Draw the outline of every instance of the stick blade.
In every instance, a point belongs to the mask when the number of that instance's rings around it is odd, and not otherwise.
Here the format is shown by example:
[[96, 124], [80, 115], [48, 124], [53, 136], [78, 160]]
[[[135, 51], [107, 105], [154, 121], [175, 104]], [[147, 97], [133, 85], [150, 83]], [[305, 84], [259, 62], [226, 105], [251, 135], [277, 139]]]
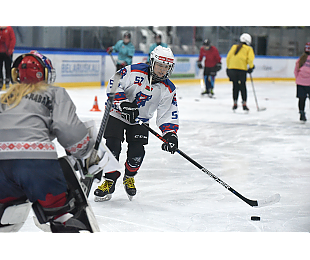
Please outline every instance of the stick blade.
[[259, 108], [258, 111], [265, 111], [267, 109], [265, 108]]
[[258, 208], [267, 206], [272, 205], [280, 201], [280, 194], [274, 194], [274, 195], [262, 200], [257, 201], [258, 206], [253, 206]]

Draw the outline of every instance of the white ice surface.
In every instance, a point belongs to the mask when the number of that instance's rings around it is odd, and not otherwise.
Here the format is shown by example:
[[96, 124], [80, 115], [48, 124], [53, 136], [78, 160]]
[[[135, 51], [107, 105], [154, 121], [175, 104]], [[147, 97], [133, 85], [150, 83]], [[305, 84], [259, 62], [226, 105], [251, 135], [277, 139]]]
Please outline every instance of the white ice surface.
[[[172, 155], [161, 150], [161, 141], [151, 134], [150, 135], [143, 164], [136, 178], [137, 195], [129, 202], [122, 185], [121, 177], [118, 182], [111, 201], [103, 202], [94, 202], [92, 190], [90, 194], [90, 202], [102, 232], [108, 232], [101, 236], [113, 236], [113, 232], [119, 232], [128, 237], [125, 232], [168, 232], [168, 236], [160, 236], [161, 241], [169, 241], [169, 232], [178, 233], [177, 237], [188, 238], [182, 233], [197, 232], [246, 232], [305, 232], [308, 236], [310, 229], [310, 147], [309, 149], [310, 137], [309, 121], [304, 124], [299, 121], [295, 82], [254, 82], [259, 107], [267, 109], [258, 113], [250, 81], [247, 82], [249, 114], [242, 112], [240, 95], [236, 114], [232, 110], [232, 87], [230, 83], [215, 83], [215, 99], [200, 96], [200, 85], [177, 85], [177, 97], [180, 114], [179, 148], [188, 155], [244, 196], [254, 200], [259, 200], [278, 193], [282, 196], [280, 202], [264, 208], [252, 208], [192, 164], [178, 154]], [[105, 99], [105, 89], [69, 89], [68, 91], [77, 108], [77, 113], [82, 120], [95, 119], [98, 128], [103, 114]], [[20, 232], [42, 232], [33, 224], [32, 211]], [[97, 95], [101, 112], [89, 112]], [[124, 143], [120, 162], [123, 166], [126, 156], [126, 146]], [[261, 221], [251, 221], [251, 216], [260, 216]], [[150, 126], [159, 133], [153, 118]], [[309, 100], [307, 100], [305, 112], [309, 112]], [[63, 150], [59, 147], [59, 156], [64, 155]], [[99, 185], [94, 183], [93, 190]], [[228, 239], [234, 240], [234, 236]]]

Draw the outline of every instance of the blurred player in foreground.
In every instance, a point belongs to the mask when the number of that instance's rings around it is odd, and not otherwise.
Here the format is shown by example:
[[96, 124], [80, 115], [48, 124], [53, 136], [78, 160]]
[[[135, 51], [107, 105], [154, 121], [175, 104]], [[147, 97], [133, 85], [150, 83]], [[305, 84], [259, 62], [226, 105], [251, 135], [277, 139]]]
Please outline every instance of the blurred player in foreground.
[[[79, 158], [84, 162], [89, 156], [96, 138], [93, 125], [88, 124], [88, 128], [77, 116], [75, 106], [65, 89], [51, 85], [55, 80], [55, 71], [50, 60], [43, 55], [35, 51], [16, 57], [12, 67], [12, 79], [15, 84], [5, 93], [1, 95], [0, 114], [0, 232], [15, 232], [19, 230], [27, 218], [31, 205], [36, 217], [41, 224], [49, 223], [50, 231], [57, 233], [68, 232], [78, 232], [82, 231], [91, 232], [99, 231], [96, 220], [75, 175], [73, 166]], [[55, 144], [51, 141], [55, 138], [70, 156], [58, 159]], [[105, 158], [105, 149], [102, 145], [98, 153], [99, 163]], [[65, 173], [63, 166], [67, 169]]]

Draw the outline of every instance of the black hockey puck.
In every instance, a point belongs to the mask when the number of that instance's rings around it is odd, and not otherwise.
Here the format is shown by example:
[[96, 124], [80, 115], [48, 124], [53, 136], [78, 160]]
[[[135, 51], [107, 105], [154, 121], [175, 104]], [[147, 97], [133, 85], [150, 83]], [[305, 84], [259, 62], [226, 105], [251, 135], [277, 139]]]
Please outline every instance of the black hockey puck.
[[258, 216], [251, 216], [251, 220], [254, 221], [260, 221], [260, 217]]

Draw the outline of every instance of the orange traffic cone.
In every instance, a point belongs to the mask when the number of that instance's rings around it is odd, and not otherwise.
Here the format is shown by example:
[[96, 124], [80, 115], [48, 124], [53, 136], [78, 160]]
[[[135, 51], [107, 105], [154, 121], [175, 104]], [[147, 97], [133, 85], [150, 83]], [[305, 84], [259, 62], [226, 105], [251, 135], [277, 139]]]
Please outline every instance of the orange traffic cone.
[[95, 96], [94, 104], [92, 109], [89, 111], [99, 111], [100, 112], [101, 111], [98, 106], [97, 96]]

